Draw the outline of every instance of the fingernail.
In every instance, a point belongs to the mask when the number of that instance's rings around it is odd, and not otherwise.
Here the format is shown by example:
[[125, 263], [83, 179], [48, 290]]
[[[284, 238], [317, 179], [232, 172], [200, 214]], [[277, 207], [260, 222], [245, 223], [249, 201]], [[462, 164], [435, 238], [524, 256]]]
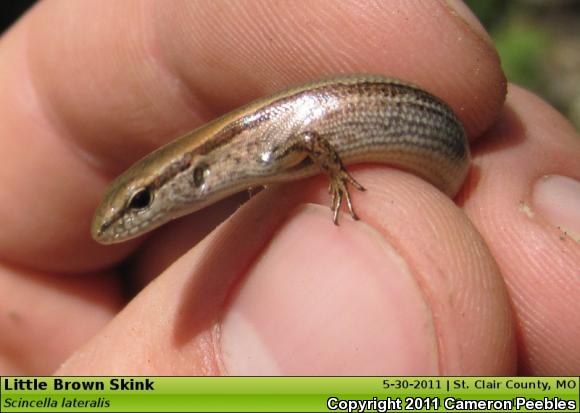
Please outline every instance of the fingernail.
[[548, 175], [536, 182], [533, 191], [533, 201], [536, 212], [544, 217], [548, 222], [557, 227], [573, 239], [580, 242], [580, 182], [569, 177], [556, 175]]
[[449, 8], [452, 14], [455, 14], [463, 20], [471, 29], [478, 37], [485, 41], [492, 46], [493, 42], [487, 31], [473, 12], [462, 0], [445, 0], [445, 2]]
[[364, 223], [351, 221], [344, 213], [339, 227], [332, 225], [328, 209], [320, 206], [309, 205], [302, 208], [280, 229], [252, 268], [234, 296], [221, 325], [221, 359], [228, 374], [235, 375], [341, 375], [436, 374], [438, 370], [437, 342], [430, 309], [407, 263], [377, 231]]

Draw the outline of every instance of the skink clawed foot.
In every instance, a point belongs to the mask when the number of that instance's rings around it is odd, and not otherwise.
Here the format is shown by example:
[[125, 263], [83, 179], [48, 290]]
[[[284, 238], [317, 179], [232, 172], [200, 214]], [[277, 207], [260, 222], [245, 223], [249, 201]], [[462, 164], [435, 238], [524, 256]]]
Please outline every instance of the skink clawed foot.
[[307, 131], [294, 136], [287, 141], [286, 145], [276, 148], [274, 155], [278, 165], [283, 164], [287, 167], [293, 167], [307, 157], [311, 159], [313, 163], [317, 164], [330, 178], [330, 183], [328, 191], [332, 196], [332, 201], [331, 208], [333, 215], [333, 223], [338, 226], [338, 217], [343, 198], [346, 198], [348, 210], [353, 219], [358, 220], [358, 216], [354, 211], [350, 193], [348, 189], [348, 184], [361, 191], [366, 189], [352, 177], [345, 168], [337, 151], [325, 137], [313, 131]]
[[350, 193], [347, 184], [349, 183], [358, 190], [365, 191], [365, 188], [352, 177], [341, 164], [341, 168], [337, 174], [330, 174], [330, 178], [331, 182], [329, 187], [329, 191], [333, 197], [331, 207], [333, 214], [333, 223], [338, 226], [338, 220], [339, 212], [342, 202], [343, 197], [346, 198], [347, 206], [350, 214], [354, 220], [360, 219], [354, 210]]

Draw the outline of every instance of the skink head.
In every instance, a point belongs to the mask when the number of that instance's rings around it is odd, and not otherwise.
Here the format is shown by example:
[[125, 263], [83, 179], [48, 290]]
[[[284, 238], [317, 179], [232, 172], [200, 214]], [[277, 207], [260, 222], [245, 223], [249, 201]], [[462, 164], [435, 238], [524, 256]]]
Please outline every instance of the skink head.
[[126, 173], [116, 179], [108, 189], [102, 201], [94, 215], [91, 227], [92, 238], [103, 244], [109, 244], [123, 241], [140, 234], [140, 228], [152, 222], [150, 209], [155, 201], [155, 194], [150, 182], [137, 176], [130, 176]]
[[91, 226], [92, 238], [103, 244], [110, 244], [124, 241], [138, 236], [161, 225], [170, 220], [201, 208], [208, 203], [206, 197], [208, 188], [206, 184], [210, 174], [210, 169], [203, 156], [193, 154], [173, 144], [169, 144], [152, 153], [138, 162], [113, 181], [96, 211]]

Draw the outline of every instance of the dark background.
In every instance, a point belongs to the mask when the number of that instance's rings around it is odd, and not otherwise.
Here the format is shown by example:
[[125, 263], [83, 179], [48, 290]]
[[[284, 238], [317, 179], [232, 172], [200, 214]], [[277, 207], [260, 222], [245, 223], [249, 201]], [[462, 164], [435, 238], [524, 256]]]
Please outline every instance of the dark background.
[[0, 1], [0, 32], [2, 32], [25, 11], [33, 4], [36, 2], [32, 0], [19, 0], [17, 1]]

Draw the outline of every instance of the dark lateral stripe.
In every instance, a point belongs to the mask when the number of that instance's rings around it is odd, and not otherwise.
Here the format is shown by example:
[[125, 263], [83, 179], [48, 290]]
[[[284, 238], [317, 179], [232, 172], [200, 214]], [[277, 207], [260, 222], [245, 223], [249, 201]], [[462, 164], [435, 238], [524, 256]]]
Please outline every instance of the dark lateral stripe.
[[[379, 93], [386, 97], [394, 97], [403, 95], [412, 94], [418, 99], [442, 104], [446, 107], [448, 106], [438, 98], [416, 87], [409, 85], [367, 80], [359, 82], [351, 83], [332, 83], [310, 88], [282, 97], [259, 109], [255, 112], [244, 116], [232, 123], [227, 124], [212, 137], [198, 147], [187, 153], [178, 162], [170, 164], [155, 180], [152, 184], [155, 188], [159, 188], [179, 173], [190, 167], [193, 157], [197, 154], [207, 154], [217, 148], [227, 145], [244, 131], [252, 130], [270, 118], [271, 107], [281, 106], [290, 101], [315, 93], [343, 95], [358, 94], [365, 96]], [[410, 103], [405, 104], [422, 106], [419, 102]], [[248, 116], [254, 117], [252, 121], [248, 123]], [[422, 110], [431, 110], [423, 106]]]

